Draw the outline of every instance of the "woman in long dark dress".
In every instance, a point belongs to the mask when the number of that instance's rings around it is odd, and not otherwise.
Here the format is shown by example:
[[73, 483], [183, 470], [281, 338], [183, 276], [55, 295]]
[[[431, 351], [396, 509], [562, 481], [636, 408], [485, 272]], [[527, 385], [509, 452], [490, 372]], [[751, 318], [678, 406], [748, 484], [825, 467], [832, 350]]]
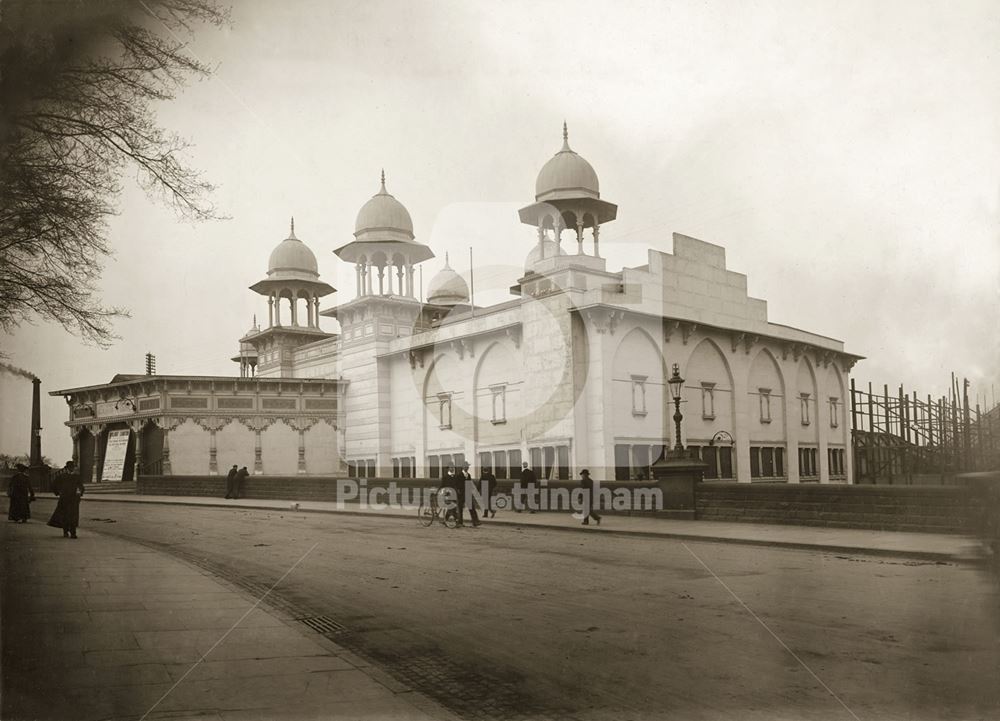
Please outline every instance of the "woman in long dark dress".
[[8, 484], [7, 494], [10, 499], [8, 520], [24, 523], [30, 518], [30, 502], [34, 500], [35, 496], [29, 477], [25, 472], [28, 468], [23, 464], [17, 464], [17, 471]]
[[61, 471], [55, 482], [53, 491], [59, 498], [57, 505], [47, 525], [63, 529], [63, 537], [77, 538], [76, 530], [79, 523], [79, 510], [80, 500], [84, 492], [84, 487], [80, 476], [75, 470], [74, 461], [68, 461], [63, 471]]

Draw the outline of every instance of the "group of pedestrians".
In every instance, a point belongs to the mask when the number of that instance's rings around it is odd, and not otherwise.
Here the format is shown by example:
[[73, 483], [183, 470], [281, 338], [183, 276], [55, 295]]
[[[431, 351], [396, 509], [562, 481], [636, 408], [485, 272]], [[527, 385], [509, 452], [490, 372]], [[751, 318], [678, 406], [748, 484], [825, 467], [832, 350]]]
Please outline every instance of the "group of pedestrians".
[[[441, 486], [454, 492], [455, 507], [447, 508], [445, 518], [455, 518], [457, 527], [464, 526], [464, 510], [468, 510], [472, 527], [477, 527], [481, 524], [475, 499], [467, 493], [468, 487], [472, 480], [469, 463], [465, 462], [461, 471], [457, 473], [454, 465], [447, 466]], [[496, 477], [487, 469], [483, 469], [481, 480], [486, 482], [489, 490], [486, 498], [491, 498], [495, 491], [496, 483]], [[491, 514], [495, 517], [495, 512], [490, 501], [488, 501], [484, 511], [484, 518]]]
[[[474, 497], [468, 493], [472, 480], [469, 463], [464, 461], [462, 470], [457, 472], [454, 465], [447, 466], [441, 486], [454, 492], [455, 506], [446, 510], [446, 518], [455, 517], [457, 526], [464, 526], [464, 511], [468, 510], [471, 524], [474, 528], [480, 526], [479, 510]], [[519, 513], [523, 511], [522, 502], [527, 495], [527, 510], [534, 514], [539, 506], [539, 489], [537, 483], [537, 477], [527, 462], [524, 462], [515, 486], [513, 509]], [[592, 518], [599, 526], [602, 518], [596, 509], [597, 505], [594, 493], [594, 482], [588, 469], [583, 469], [580, 473], [583, 492], [583, 506], [580, 510], [583, 517], [582, 525], [589, 525]], [[496, 517], [495, 499], [497, 488], [497, 478], [490, 468], [483, 468], [479, 480], [482, 490], [483, 518]]]
[[239, 469], [237, 464], [233, 464], [227, 475], [226, 499], [237, 499], [244, 495], [244, 491], [245, 479], [250, 475], [246, 465]]
[[[52, 482], [52, 491], [59, 499], [47, 525], [62, 530], [64, 538], [76, 539], [79, 522], [79, 512], [80, 502], [85, 490], [82, 480], [75, 467], [75, 463], [71, 459], [57, 474]], [[31, 484], [27, 466], [19, 462], [16, 466], [16, 472], [11, 478], [6, 492], [10, 499], [8, 519], [20, 523], [25, 523], [31, 518], [30, 505], [35, 499], [35, 491]]]

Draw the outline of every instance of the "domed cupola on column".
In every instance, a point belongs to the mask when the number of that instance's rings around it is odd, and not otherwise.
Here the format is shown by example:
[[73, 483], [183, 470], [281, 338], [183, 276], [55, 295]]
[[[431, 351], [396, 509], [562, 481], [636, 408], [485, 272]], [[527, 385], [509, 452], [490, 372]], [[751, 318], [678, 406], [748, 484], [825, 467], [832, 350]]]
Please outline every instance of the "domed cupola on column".
[[399, 339], [418, 335], [430, 326], [425, 318], [424, 304], [417, 300], [418, 281], [414, 266], [435, 256], [430, 248], [415, 240], [413, 221], [405, 206], [388, 191], [383, 170], [378, 192], [364, 203], [357, 214], [353, 240], [333, 251], [340, 259], [354, 266], [357, 292], [356, 298], [323, 312], [339, 322], [339, 375], [352, 388], [344, 400], [344, 414], [357, 420], [344, 430], [348, 462], [368, 463], [373, 459], [379, 469], [390, 469], [390, 433], [384, 432], [390, 425], [389, 411], [393, 404], [392, 383], [387, 375], [391, 362], [387, 361]]
[[415, 242], [412, 220], [405, 206], [387, 191], [384, 170], [379, 191], [363, 205], [357, 216], [353, 241], [333, 251], [343, 260], [355, 265], [358, 297], [377, 295], [414, 298], [414, 265], [435, 256], [426, 245]]
[[[592, 165], [569, 146], [567, 125], [563, 124], [563, 146], [541, 169], [536, 180], [535, 203], [519, 210], [521, 222], [536, 227], [538, 240], [526, 259], [526, 272], [537, 270], [543, 262], [556, 257], [564, 257], [566, 262], [596, 266], [604, 263], [586, 262], [586, 258], [600, 259], [599, 244], [599, 233], [601, 225], [616, 219], [617, 206], [600, 198], [599, 178]], [[563, 230], [574, 232], [578, 247], [569, 252], [564, 251], [561, 244]], [[584, 248], [584, 232], [588, 229], [592, 230], [593, 250], [591, 257], [586, 254]]]
[[256, 367], [258, 363], [258, 353], [252, 342], [249, 339], [254, 337], [260, 333], [260, 328], [254, 315], [253, 324], [250, 328], [239, 341], [239, 349], [237, 355], [231, 358], [232, 361], [237, 362], [240, 366], [240, 377], [243, 378], [253, 377], [256, 372]]
[[469, 287], [465, 280], [455, 271], [451, 268], [446, 253], [446, 261], [444, 267], [431, 280], [428, 287], [427, 302], [434, 305], [451, 306], [468, 305], [470, 301]]
[[[249, 288], [268, 299], [268, 327], [262, 331], [245, 335], [241, 342], [250, 340], [257, 351], [258, 374], [285, 375], [284, 370], [289, 370], [291, 362], [289, 351], [303, 344], [329, 337], [320, 327], [320, 298], [336, 291], [332, 286], [320, 280], [316, 258], [312, 250], [296, 237], [294, 219], [292, 217], [289, 235], [276, 246], [270, 255], [266, 277]], [[285, 307], [287, 315], [282, 314]]]

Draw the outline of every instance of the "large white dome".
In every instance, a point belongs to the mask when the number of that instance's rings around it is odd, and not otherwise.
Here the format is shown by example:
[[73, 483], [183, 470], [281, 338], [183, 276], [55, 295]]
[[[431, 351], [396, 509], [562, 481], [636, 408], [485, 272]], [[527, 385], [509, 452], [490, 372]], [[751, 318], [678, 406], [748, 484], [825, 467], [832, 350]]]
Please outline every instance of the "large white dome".
[[412, 239], [414, 234], [412, 220], [406, 208], [393, 196], [387, 192], [385, 185], [385, 176], [383, 171], [380, 191], [362, 206], [357, 216], [355, 236], [372, 231], [392, 231], [402, 233]]
[[536, 179], [536, 201], [573, 197], [588, 197], [599, 198], [599, 180], [595, 170], [587, 160], [570, 149], [568, 142], [568, 132], [564, 123], [564, 143], [562, 149], [543, 166]]
[[289, 236], [275, 247], [271, 254], [269, 259], [267, 275], [270, 277], [274, 275], [292, 277], [306, 275], [313, 279], [318, 278], [318, 267], [316, 258], [312, 251], [300, 240], [294, 235], [294, 219], [293, 219]]

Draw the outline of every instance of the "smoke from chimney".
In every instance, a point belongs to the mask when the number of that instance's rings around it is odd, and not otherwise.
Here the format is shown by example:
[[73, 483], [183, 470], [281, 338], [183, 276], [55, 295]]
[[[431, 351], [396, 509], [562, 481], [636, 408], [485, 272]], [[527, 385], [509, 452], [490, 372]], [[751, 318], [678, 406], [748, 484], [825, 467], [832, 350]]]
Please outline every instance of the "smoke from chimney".
[[28, 371], [5, 363], [0, 362], [0, 372], [5, 372], [31, 380], [35, 380], [36, 376]]

